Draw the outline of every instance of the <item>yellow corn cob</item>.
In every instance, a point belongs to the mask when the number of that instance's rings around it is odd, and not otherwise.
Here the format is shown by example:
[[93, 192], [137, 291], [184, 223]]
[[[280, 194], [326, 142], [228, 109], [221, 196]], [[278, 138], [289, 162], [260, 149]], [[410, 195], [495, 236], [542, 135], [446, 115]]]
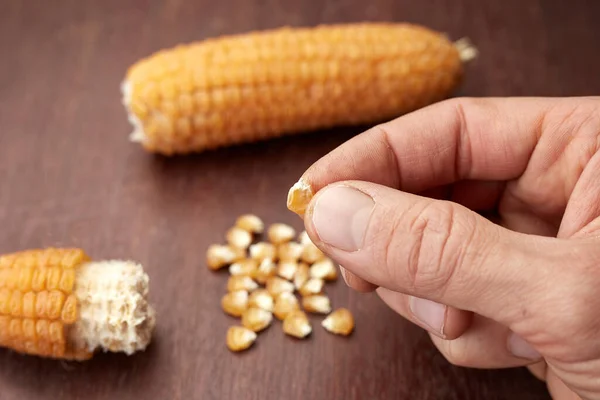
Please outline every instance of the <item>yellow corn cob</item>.
[[342, 125], [365, 124], [392, 118], [448, 97], [460, 83], [463, 75], [463, 62], [475, 56], [475, 50], [463, 41], [452, 43], [444, 35], [417, 25], [398, 23], [363, 23], [339, 25], [326, 25], [309, 28], [285, 28], [216, 38], [160, 51], [138, 62], [129, 68], [122, 86], [123, 102], [134, 129], [130, 139], [141, 144], [146, 150], [167, 155], [184, 154]]
[[69, 360], [88, 360], [99, 349], [130, 354], [147, 347], [155, 322], [155, 311], [147, 304], [148, 278], [141, 266], [131, 262], [119, 261], [94, 262], [80, 249], [49, 249], [28, 250], [0, 256], [0, 346], [22, 353], [44, 357]]

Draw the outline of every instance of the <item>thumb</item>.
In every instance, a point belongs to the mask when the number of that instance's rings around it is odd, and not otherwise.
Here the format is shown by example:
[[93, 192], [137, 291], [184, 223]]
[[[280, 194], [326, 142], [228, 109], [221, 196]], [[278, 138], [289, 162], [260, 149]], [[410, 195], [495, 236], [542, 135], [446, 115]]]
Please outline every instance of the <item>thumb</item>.
[[306, 229], [313, 242], [347, 270], [369, 282], [387, 289], [422, 298], [485, 316], [510, 325], [522, 317], [522, 309], [554, 279], [553, 263], [551, 255], [552, 239], [516, 233], [496, 225], [468, 209], [454, 203], [424, 198], [372, 183], [349, 181], [328, 186], [317, 193], [308, 206], [305, 216]]

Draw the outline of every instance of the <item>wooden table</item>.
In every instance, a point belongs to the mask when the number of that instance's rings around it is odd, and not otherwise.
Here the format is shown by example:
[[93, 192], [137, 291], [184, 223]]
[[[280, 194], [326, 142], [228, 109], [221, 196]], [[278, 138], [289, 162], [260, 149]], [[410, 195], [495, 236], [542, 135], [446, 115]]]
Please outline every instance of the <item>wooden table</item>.
[[533, 95], [586, 95], [600, 92], [598, 47], [600, 2], [527, 0], [373, 1], [176, 0], [32, 1], [0, 1], [0, 205], [0, 252], [43, 246], [82, 246], [95, 258], [132, 258], [144, 264], [151, 278], [152, 298], [159, 316], [155, 339], [147, 351], [136, 356], [102, 355], [85, 364], [61, 363], [0, 351], [0, 399], [286, 399], [546, 399], [545, 387], [523, 370], [477, 371], [450, 366], [436, 351], [423, 333], [386, 308], [375, 296], [353, 293], [339, 281], [330, 291], [334, 305], [352, 308], [357, 317], [357, 332], [349, 339], [334, 337], [317, 326], [311, 339], [302, 343], [283, 336], [278, 322], [262, 335], [253, 350], [236, 356], [224, 346], [224, 333], [233, 320], [218, 309], [227, 276], [209, 273], [203, 259], [207, 245], [223, 241], [223, 233], [240, 213], [255, 212], [268, 222], [283, 221], [300, 228], [299, 221], [285, 209], [286, 191], [308, 165], [360, 130], [342, 129], [169, 160], [151, 156], [127, 141], [130, 128], [120, 101], [119, 85], [127, 67], [139, 58], [161, 48], [214, 35], [281, 26], [364, 20], [408, 20], [448, 32], [454, 38], [469, 36], [481, 50], [481, 57], [469, 66], [462, 94], [477, 96]]

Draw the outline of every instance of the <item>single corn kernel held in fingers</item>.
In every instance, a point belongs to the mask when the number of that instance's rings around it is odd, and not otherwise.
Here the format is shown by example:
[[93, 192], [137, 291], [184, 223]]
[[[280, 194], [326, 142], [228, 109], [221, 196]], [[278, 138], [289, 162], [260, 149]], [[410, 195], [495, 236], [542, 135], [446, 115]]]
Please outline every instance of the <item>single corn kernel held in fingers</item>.
[[276, 298], [282, 293], [287, 292], [293, 293], [295, 288], [293, 283], [279, 277], [274, 276], [267, 279], [266, 284], [266, 288], [273, 297]]
[[249, 249], [250, 257], [258, 261], [262, 261], [268, 259], [275, 261], [277, 254], [276, 248], [273, 244], [264, 242], [260, 242], [250, 246]]
[[253, 234], [261, 234], [264, 230], [264, 224], [262, 220], [258, 216], [251, 214], [246, 214], [239, 217], [236, 221], [236, 226], [244, 230]]
[[302, 305], [305, 311], [313, 313], [323, 314], [327, 314], [331, 312], [331, 306], [330, 301], [328, 297], [324, 295], [310, 295], [302, 298]]
[[324, 285], [324, 280], [317, 278], [311, 278], [298, 290], [302, 296], [307, 296], [322, 293]]
[[261, 289], [254, 290], [250, 295], [248, 301], [248, 306], [260, 308], [268, 311], [272, 312], [274, 308], [274, 300], [270, 293], [265, 289]]
[[273, 317], [272, 313], [261, 308], [251, 307], [246, 310], [243, 314], [241, 320], [242, 325], [247, 328], [255, 332], [259, 332], [267, 328], [271, 324]]
[[312, 328], [308, 319], [307, 314], [300, 310], [296, 310], [289, 313], [286, 317], [283, 322], [283, 331], [288, 335], [301, 339], [306, 338], [312, 332]]
[[162, 49], [138, 61], [127, 70], [121, 85], [122, 101], [133, 129], [129, 139], [149, 151], [166, 155], [185, 154], [313, 131], [337, 126], [370, 125], [394, 118], [451, 96], [462, 82], [465, 63], [476, 56], [476, 51], [464, 42], [454, 44], [444, 33], [411, 23], [384, 23], [365, 22], [307, 27], [282, 27], [263, 31], [240, 33]]
[[93, 261], [80, 249], [47, 248], [22, 251], [0, 256], [0, 346], [19, 353], [57, 359], [82, 361], [92, 358], [97, 351], [121, 352], [128, 355], [145, 350], [150, 342], [156, 319], [154, 308], [148, 302], [149, 278], [141, 265], [130, 261], [111, 260], [107, 261]]
[[297, 262], [300, 258], [304, 247], [300, 243], [292, 242], [288, 242], [279, 245], [277, 249], [277, 254], [278, 260], [283, 261], [292, 261]]
[[309, 279], [310, 277], [310, 270], [309, 265], [303, 262], [300, 262], [296, 271], [293, 281], [296, 290], [300, 290]]
[[351, 313], [348, 309], [344, 308], [339, 308], [327, 316], [322, 322], [322, 326], [328, 331], [335, 334], [340, 335], [347, 336], [353, 331], [354, 327], [354, 319]]
[[241, 228], [237, 227], [231, 227], [226, 233], [226, 239], [229, 245], [235, 248], [240, 249], [247, 249], [252, 242], [252, 237], [251, 233]]
[[257, 337], [257, 333], [245, 327], [241, 326], [231, 326], [228, 330], [226, 336], [226, 344], [229, 349], [234, 352], [237, 352], [245, 350], [251, 347], [255, 341]]
[[298, 267], [298, 263], [291, 261], [288, 261], [284, 262], [280, 262], [278, 268], [278, 272], [277, 272], [279, 276], [287, 280], [292, 280], [294, 277]]
[[303, 180], [301, 179], [297, 182], [289, 189], [287, 199], [287, 208], [291, 211], [300, 216], [304, 216], [306, 209], [311, 200], [313, 196], [313, 192], [309, 184], [308, 184]]
[[227, 284], [227, 290], [230, 292], [236, 292], [242, 290], [250, 292], [258, 288], [258, 284], [249, 276], [238, 275], [234, 275], [229, 277]]
[[241, 260], [234, 263], [230, 265], [229, 270], [230, 275], [236, 275], [253, 276], [258, 267], [258, 261], [251, 259], [244, 259], [246, 260]]
[[222, 297], [221, 304], [224, 311], [228, 314], [235, 317], [240, 317], [243, 313], [248, 307], [249, 299], [248, 292], [245, 290], [238, 290], [236, 291], [229, 292]]
[[276, 298], [273, 312], [276, 318], [280, 320], [284, 320], [290, 312], [301, 309], [298, 300], [294, 294], [290, 292], [283, 292]]
[[335, 281], [337, 278], [337, 269], [335, 265], [332, 260], [328, 258], [325, 258], [313, 264], [310, 268], [310, 277], [315, 278], [323, 279], [326, 281]]
[[257, 269], [253, 273], [252, 277], [260, 284], [265, 284], [268, 279], [276, 275], [277, 269], [276, 264], [270, 258], [264, 258], [260, 263]]
[[280, 223], [275, 223], [270, 226], [267, 233], [269, 238], [270, 242], [276, 245], [288, 242], [292, 240], [295, 236], [296, 232], [294, 228], [286, 224]]

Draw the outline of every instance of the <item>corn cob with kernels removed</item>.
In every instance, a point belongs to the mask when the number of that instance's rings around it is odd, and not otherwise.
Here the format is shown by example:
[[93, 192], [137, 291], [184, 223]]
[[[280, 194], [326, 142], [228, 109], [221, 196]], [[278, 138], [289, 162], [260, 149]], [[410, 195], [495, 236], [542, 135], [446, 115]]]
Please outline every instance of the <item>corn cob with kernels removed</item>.
[[97, 350], [125, 353], [129, 355], [146, 348], [150, 341], [155, 324], [155, 311], [147, 302], [149, 279], [139, 264], [122, 261], [92, 261], [81, 249], [49, 249], [29, 250], [0, 256], [0, 346], [25, 354], [65, 360], [89, 360]]
[[359, 23], [340, 25], [327, 25], [310, 28], [283, 28], [211, 39], [160, 51], [134, 64], [128, 71], [122, 86], [123, 101], [134, 129], [131, 138], [149, 151], [168, 155], [189, 153], [343, 125], [367, 124], [396, 117], [450, 96], [462, 80], [463, 63], [475, 55], [475, 50], [462, 41], [453, 44], [444, 35], [421, 26], [399, 23]]

